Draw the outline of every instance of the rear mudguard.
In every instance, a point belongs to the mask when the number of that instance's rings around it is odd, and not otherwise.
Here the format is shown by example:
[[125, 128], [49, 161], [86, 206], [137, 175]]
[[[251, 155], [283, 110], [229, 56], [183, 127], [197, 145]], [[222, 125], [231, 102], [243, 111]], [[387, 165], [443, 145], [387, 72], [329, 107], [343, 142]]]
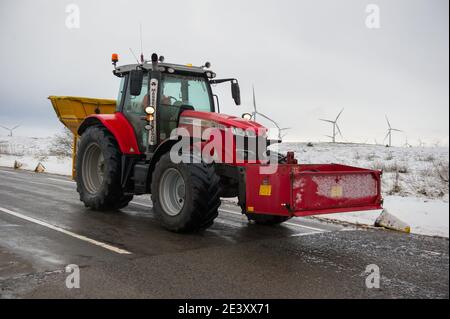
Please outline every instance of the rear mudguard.
[[108, 129], [115, 138], [118, 144], [122, 154], [131, 155], [141, 155], [133, 128], [124, 115], [119, 112], [117, 112], [113, 114], [94, 114], [87, 117], [85, 119], [81, 124], [78, 129], [78, 135], [81, 136], [84, 131], [89, 127], [93, 125], [102, 125]]

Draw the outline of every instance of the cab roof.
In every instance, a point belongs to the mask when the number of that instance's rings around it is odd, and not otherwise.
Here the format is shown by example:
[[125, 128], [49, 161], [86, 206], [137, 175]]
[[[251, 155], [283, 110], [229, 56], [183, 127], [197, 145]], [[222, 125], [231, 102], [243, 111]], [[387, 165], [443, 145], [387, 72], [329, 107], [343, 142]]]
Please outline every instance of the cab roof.
[[[206, 75], [208, 73], [215, 74], [211, 70], [203, 67], [176, 64], [166, 63], [158, 63], [157, 65], [159, 70], [163, 72], [169, 70], [167, 69], [172, 69], [176, 72], [182, 72]], [[114, 74], [118, 76], [122, 76], [124, 74], [136, 69], [141, 68], [148, 71], [153, 69], [152, 64], [146, 62], [142, 64], [131, 64], [119, 66], [114, 70]]]

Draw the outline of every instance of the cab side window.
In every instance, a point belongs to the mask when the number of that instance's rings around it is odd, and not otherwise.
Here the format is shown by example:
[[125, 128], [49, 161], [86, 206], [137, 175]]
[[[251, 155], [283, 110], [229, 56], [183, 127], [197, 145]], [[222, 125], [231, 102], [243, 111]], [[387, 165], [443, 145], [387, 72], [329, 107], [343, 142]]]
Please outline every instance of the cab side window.
[[[130, 86], [126, 84], [126, 93], [124, 99], [123, 109], [123, 113], [133, 127], [139, 147], [141, 152], [145, 151], [147, 143], [147, 136], [148, 132], [145, 129], [143, 124], [142, 117], [145, 113], [144, 109], [147, 102], [148, 94], [148, 73], [144, 77], [141, 92], [139, 96], [130, 96]], [[125, 81], [129, 81], [129, 76]]]
[[143, 115], [145, 114], [144, 109], [145, 108], [148, 83], [148, 77], [146, 76], [143, 81], [141, 92], [139, 96], [131, 96], [129, 93], [129, 87], [128, 85], [126, 97], [124, 105], [124, 113], [129, 114], [139, 115]]
[[116, 111], [120, 111], [120, 110], [122, 99], [124, 95], [125, 91], [125, 87], [126, 79], [128, 77], [123, 77], [120, 79], [120, 83], [118, 96], [116, 102]]

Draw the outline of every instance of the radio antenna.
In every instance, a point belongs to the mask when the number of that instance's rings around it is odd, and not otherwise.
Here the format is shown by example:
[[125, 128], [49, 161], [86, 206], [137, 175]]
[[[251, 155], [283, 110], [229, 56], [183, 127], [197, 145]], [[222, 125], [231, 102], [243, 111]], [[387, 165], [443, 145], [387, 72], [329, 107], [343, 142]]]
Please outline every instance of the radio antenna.
[[130, 51], [138, 64], [139, 64], [139, 61], [137, 57], [131, 48], [129, 48]]
[[142, 31], [142, 23], [140, 23], [140, 40], [141, 52], [140, 57], [142, 65], [144, 62], [143, 46]]

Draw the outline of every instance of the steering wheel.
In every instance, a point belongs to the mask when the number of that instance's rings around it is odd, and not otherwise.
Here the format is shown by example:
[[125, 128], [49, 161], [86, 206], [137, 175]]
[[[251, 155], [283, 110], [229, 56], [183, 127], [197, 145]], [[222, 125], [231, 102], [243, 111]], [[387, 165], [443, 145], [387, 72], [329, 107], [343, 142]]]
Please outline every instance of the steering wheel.
[[178, 102], [180, 101], [176, 98], [172, 96], [168, 96], [169, 100], [173, 99], [175, 104], [175, 102]]

